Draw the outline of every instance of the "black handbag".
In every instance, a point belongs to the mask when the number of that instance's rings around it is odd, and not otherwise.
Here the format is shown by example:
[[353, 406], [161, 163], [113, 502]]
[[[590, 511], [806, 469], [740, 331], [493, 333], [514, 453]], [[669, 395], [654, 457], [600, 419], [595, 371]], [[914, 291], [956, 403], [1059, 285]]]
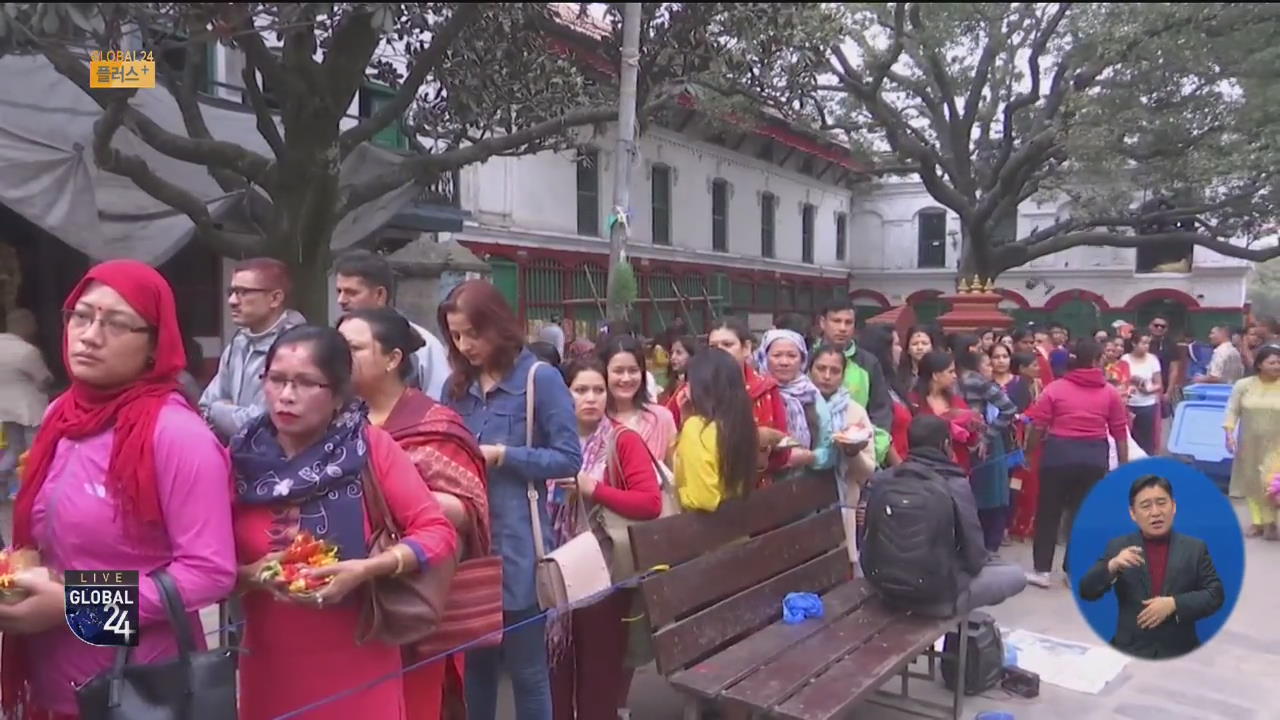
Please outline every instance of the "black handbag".
[[150, 575], [158, 587], [177, 640], [179, 654], [177, 658], [148, 664], [129, 665], [131, 648], [119, 648], [112, 668], [96, 676], [76, 691], [80, 720], [235, 720], [237, 716], [236, 669], [235, 650], [226, 647], [200, 652], [195, 651], [193, 631], [186, 615], [180, 593], [171, 576], [163, 569]]

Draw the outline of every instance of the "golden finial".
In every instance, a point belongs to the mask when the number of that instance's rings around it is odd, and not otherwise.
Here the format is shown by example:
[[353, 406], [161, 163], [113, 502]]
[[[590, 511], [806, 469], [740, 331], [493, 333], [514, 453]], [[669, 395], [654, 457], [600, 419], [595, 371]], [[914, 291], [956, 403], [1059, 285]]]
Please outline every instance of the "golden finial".
[[984, 291], [989, 294], [994, 292], [995, 288], [994, 282], [994, 278], [988, 278], [984, 288]]

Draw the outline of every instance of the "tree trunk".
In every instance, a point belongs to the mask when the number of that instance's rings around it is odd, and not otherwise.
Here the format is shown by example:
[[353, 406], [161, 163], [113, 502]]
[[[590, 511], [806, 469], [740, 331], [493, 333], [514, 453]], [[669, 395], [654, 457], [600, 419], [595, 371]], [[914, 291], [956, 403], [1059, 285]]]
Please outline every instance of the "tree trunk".
[[328, 324], [331, 292], [329, 277], [333, 233], [338, 221], [340, 155], [336, 125], [325, 121], [321, 112], [314, 112], [310, 118], [304, 112], [287, 119], [285, 150], [279, 162], [279, 177], [284, 178], [275, 198], [275, 213], [269, 233], [270, 255], [287, 263], [291, 270], [294, 289], [291, 306], [300, 312], [313, 324]]
[[958, 280], [968, 283], [976, 276], [984, 285], [988, 280], [992, 280], [999, 274], [993, 262], [993, 254], [990, 245], [990, 236], [985, 228], [971, 228], [962, 222], [960, 254], [958, 266]]

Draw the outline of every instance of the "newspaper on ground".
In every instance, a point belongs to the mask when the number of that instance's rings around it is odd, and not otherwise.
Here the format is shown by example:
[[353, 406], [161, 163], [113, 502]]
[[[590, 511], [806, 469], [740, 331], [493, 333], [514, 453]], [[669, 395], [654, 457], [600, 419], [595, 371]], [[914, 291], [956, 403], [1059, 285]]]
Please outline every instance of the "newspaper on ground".
[[1128, 657], [1111, 647], [1086, 644], [1016, 629], [1001, 631], [1005, 646], [1015, 648], [1018, 667], [1037, 673], [1041, 681], [1082, 693], [1099, 694], [1109, 682], [1117, 677], [1129, 661]]

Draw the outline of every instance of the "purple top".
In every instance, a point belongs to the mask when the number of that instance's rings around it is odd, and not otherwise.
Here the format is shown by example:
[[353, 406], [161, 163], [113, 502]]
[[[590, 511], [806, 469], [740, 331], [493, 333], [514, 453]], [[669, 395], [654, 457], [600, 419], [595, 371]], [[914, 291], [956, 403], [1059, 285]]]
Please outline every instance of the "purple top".
[[[154, 445], [159, 499], [164, 520], [164, 527], [127, 528], [103, 485], [114, 434], [113, 428], [81, 440], [61, 439], [33, 512], [33, 531], [43, 564], [55, 570], [136, 570], [140, 572], [140, 645], [134, 650], [132, 662], [145, 663], [177, 655], [177, 645], [157, 589], [146, 573], [166, 566], [180, 591], [194, 628], [201, 628], [197, 611], [228, 596], [235, 585], [236, 569], [231, 514], [230, 466], [228, 456], [201, 418], [175, 393], [159, 413]], [[74, 715], [77, 711], [74, 689], [111, 666], [115, 649], [92, 647], [78, 640], [65, 624], [29, 638], [26, 644], [34, 705], [43, 710]], [[202, 636], [196, 646], [205, 647]]]

